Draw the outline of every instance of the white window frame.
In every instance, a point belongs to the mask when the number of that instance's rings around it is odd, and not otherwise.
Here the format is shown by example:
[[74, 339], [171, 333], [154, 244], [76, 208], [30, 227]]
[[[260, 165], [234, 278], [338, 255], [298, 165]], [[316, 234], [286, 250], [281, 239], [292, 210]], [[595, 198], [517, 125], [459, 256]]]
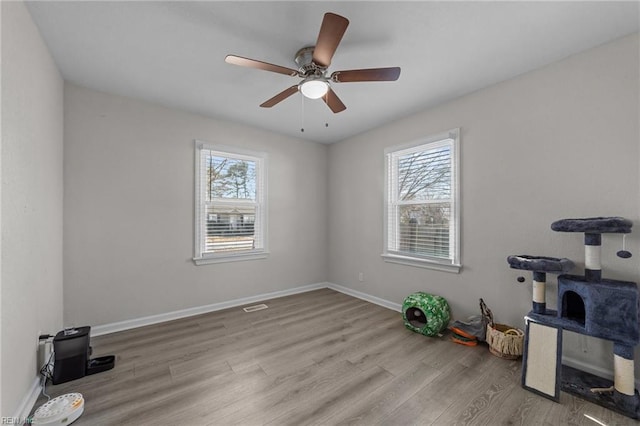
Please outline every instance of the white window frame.
[[[247, 150], [223, 145], [211, 144], [195, 139], [195, 194], [194, 223], [194, 256], [193, 260], [196, 265], [200, 265], [227, 262], [263, 259], [268, 256], [267, 213], [267, 169], [268, 157], [266, 153]], [[257, 247], [251, 250], [229, 253], [204, 253], [204, 246], [206, 235], [202, 221], [204, 217], [204, 207], [202, 186], [201, 154], [203, 150], [211, 150], [222, 156], [233, 158], [250, 160], [256, 163], [256, 206], [257, 204], [254, 233], [261, 236], [257, 239], [262, 242], [262, 247]]]
[[[459, 273], [462, 267], [460, 252], [461, 251], [460, 200], [460, 129], [456, 128], [406, 144], [385, 149], [385, 183], [383, 235], [384, 244], [382, 257], [387, 262], [426, 268], [455, 273]], [[428, 150], [448, 144], [452, 148], [451, 169], [452, 180], [451, 185], [451, 196], [450, 245], [453, 249], [449, 259], [425, 256], [414, 256], [409, 253], [390, 250], [391, 233], [397, 233], [397, 219], [390, 217], [392, 209], [392, 203], [397, 204], [397, 191], [392, 180], [397, 166], [394, 159], [400, 155], [421, 150]]]

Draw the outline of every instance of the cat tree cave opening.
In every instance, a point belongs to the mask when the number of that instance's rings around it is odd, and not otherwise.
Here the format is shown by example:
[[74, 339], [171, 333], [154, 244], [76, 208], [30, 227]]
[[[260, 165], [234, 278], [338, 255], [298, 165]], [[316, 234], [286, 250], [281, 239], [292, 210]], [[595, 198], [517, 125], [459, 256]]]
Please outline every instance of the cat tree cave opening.
[[575, 292], [571, 291], [566, 291], [563, 296], [562, 305], [562, 317], [573, 321], [577, 322], [583, 326], [585, 325], [585, 306], [582, 297]]

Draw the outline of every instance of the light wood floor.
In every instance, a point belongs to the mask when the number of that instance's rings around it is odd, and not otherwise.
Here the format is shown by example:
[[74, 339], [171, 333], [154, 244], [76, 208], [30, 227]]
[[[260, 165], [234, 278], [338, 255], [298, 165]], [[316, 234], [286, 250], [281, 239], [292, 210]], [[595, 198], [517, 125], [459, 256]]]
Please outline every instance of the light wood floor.
[[451, 343], [447, 337], [430, 338], [408, 331], [398, 313], [328, 289], [315, 291], [266, 301], [269, 309], [251, 313], [235, 308], [99, 337], [92, 338], [93, 356], [115, 354], [117, 359], [113, 370], [47, 388], [51, 397], [70, 392], [81, 392], [85, 399], [85, 411], [75, 425], [260, 425], [350, 424], [419, 425], [481, 424], [487, 425], [598, 425], [587, 414], [608, 425], [638, 424], [632, 420], [563, 393], [560, 405], [520, 388], [521, 362], [502, 360], [490, 354], [486, 345], [472, 348]]

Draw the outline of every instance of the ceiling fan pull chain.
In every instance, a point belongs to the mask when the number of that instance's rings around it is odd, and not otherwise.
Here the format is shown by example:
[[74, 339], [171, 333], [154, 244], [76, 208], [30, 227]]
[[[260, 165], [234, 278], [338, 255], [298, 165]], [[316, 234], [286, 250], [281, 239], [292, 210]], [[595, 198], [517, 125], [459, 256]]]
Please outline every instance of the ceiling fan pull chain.
[[305, 96], [300, 96], [301, 100], [301, 132], [304, 132], [304, 100]]

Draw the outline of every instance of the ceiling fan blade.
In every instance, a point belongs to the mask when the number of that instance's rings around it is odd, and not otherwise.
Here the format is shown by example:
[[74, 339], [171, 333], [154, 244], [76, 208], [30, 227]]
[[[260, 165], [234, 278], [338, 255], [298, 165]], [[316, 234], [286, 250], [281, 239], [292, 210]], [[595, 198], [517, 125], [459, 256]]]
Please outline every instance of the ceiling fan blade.
[[295, 85], [288, 88], [261, 104], [260, 107], [268, 108], [272, 107], [287, 98], [294, 94], [298, 91], [298, 85]]
[[313, 53], [313, 62], [322, 67], [328, 67], [335, 52], [349, 24], [348, 19], [332, 13], [325, 13], [323, 20]]
[[399, 67], [392, 67], [388, 68], [380, 68], [368, 69], [352, 70], [336, 71], [331, 76], [331, 80], [337, 82], [354, 82], [377, 81], [396, 81], [399, 77], [401, 70]]
[[233, 55], [227, 55], [225, 58], [225, 62], [236, 65], [264, 70], [274, 72], [291, 76], [298, 76], [298, 71], [293, 69], [260, 61], [256, 60]]
[[322, 98], [324, 101], [332, 111], [334, 113], [338, 113], [343, 111], [347, 108], [330, 87], [328, 91]]

